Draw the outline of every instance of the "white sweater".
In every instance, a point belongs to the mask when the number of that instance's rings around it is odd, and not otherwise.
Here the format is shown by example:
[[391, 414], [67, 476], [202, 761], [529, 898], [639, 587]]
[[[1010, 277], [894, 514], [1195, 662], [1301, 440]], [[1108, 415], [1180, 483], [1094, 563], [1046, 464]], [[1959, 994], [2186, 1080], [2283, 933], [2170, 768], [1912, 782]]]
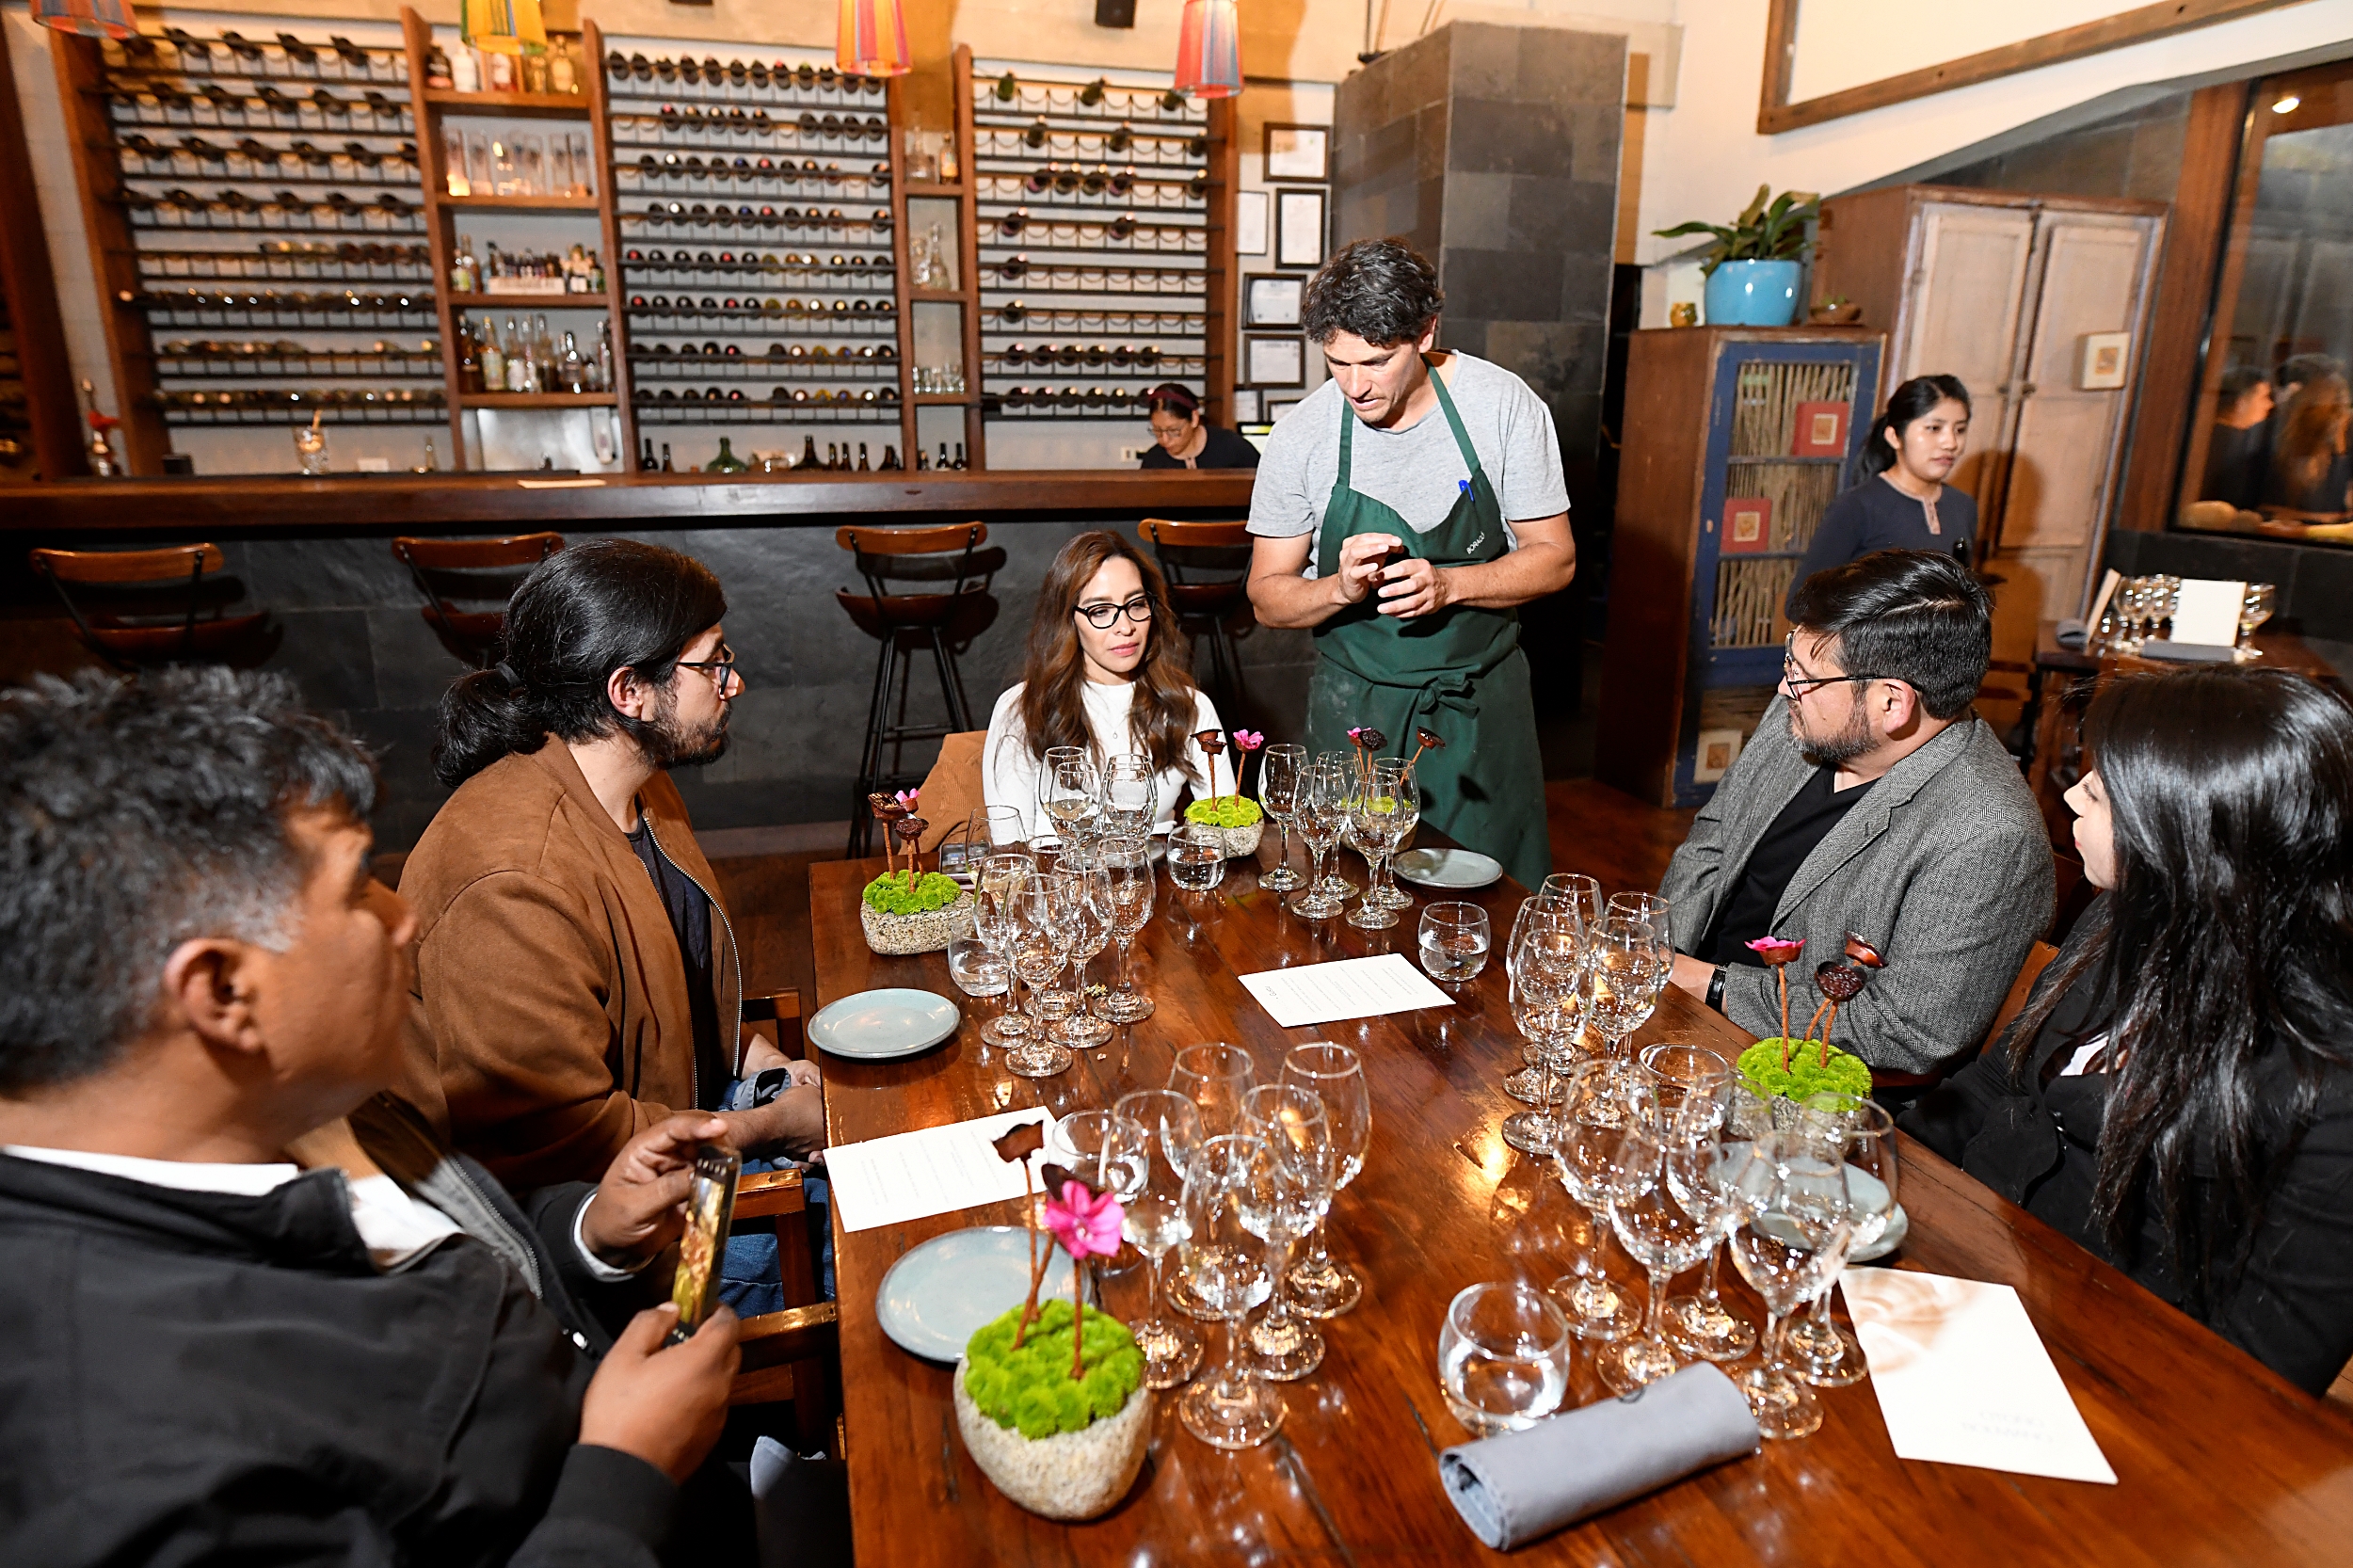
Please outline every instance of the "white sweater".
[[[1031, 747], [1020, 708], [1025, 683], [1016, 683], [1000, 696], [992, 714], [983, 753], [984, 794], [988, 806], [1011, 805], [1021, 812], [1027, 835], [1034, 840], [1053, 836], [1038, 802], [1041, 760]], [[1129, 681], [1108, 684], [1087, 681], [1080, 688], [1096, 760], [1144, 752], [1128, 731], [1134, 686]], [[1181, 770], [1172, 768], [1158, 775], [1156, 831], [1171, 825], [1179, 795], [1190, 782]], [[1191, 732], [1222, 728], [1216, 712], [1208, 696], [1197, 691]], [[1198, 744], [1188, 740], [1184, 756], [1201, 781], [1196, 793], [1208, 793], [1209, 762]], [[1219, 759], [1219, 787], [1224, 792], [1232, 791], [1234, 755], [1230, 749]]]

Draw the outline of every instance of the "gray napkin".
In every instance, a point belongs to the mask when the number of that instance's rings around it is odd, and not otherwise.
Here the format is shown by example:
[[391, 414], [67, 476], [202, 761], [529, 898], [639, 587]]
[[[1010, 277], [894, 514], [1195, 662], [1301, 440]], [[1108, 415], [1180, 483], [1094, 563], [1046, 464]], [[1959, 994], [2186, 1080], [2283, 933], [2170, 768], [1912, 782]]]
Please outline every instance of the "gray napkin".
[[2192, 663], [2225, 663], [2233, 661], [2236, 656], [2234, 648], [2228, 646], [2173, 642], [2162, 639], [2149, 639], [2134, 650], [2139, 657], [2153, 661]]
[[1686, 1368], [1627, 1398], [1609, 1400], [1547, 1419], [1528, 1430], [1451, 1448], [1439, 1456], [1442, 1484], [1467, 1525], [1489, 1547], [1507, 1550], [1721, 1462], [1755, 1451], [1761, 1438], [1746, 1400], [1727, 1376], [1715, 1366], [1704, 1363]]

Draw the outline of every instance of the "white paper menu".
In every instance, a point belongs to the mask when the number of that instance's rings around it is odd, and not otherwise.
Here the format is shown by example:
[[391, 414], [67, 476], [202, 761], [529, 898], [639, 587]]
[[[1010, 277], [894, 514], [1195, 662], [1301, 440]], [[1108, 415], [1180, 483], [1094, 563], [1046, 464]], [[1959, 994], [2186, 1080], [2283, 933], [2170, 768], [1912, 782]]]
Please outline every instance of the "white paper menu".
[[1402, 954], [1390, 954], [1311, 964], [1238, 976], [1241, 984], [1283, 1029], [1387, 1015], [1455, 1003]]
[[2238, 581], [2183, 579], [2170, 620], [2169, 642], [2227, 648], [2236, 644], [2247, 584]]
[[[1022, 1167], [1000, 1159], [990, 1142], [1023, 1120], [1047, 1125], [1054, 1119], [1049, 1112], [1034, 1107], [828, 1148], [824, 1168], [845, 1232], [856, 1232], [1024, 1196]], [[1030, 1158], [1033, 1170], [1047, 1160], [1043, 1148]]]
[[1855, 1267], [1842, 1272], [1841, 1283], [1896, 1454], [1902, 1459], [1961, 1464], [2052, 1478], [2116, 1484], [2117, 1480], [2012, 1288], [1905, 1270]]

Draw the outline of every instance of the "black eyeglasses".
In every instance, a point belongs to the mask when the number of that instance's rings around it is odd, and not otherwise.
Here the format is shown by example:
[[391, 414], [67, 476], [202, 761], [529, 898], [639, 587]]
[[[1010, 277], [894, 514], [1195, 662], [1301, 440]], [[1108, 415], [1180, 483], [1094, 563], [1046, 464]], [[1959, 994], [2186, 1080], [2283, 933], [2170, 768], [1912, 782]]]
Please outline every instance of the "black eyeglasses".
[[1784, 685], [1794, 698], [1823, 684], [1887, 679], [1899, 679], [1866, 672], [1818, 677], [1801, 677], [1792, 658], [1789, 647], [1785, 642], [1782, 665]]
[[706, 661], [678, 661], [678, 667], [717, 672], [715, 679], [717, 691], [724, 696], [734, 678], [737, 657], [730, 649], [723, 648], [719, 658]]
[[1084, 616], [1091, 626], [1099, 630], [1110, 629], [1123, 613], [1132, 624], [1147, 624], [1152, 618], [1152, 604], [1148, 595], [1140, 594], [1120, 604], [1099, 603], [1076, 607], [1075, 613]]

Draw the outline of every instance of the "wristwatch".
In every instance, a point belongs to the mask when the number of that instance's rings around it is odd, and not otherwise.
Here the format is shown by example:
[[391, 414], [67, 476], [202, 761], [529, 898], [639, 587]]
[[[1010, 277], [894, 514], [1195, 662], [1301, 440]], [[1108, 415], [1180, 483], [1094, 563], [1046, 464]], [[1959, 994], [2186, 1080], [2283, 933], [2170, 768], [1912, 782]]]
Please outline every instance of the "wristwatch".
[[1727, 976], [1727, 968], [1720, 965], [1714, 968], [1705, 995], [1705, 1004], [1712, 1010], [1721, 1013], [1723, 994]]

